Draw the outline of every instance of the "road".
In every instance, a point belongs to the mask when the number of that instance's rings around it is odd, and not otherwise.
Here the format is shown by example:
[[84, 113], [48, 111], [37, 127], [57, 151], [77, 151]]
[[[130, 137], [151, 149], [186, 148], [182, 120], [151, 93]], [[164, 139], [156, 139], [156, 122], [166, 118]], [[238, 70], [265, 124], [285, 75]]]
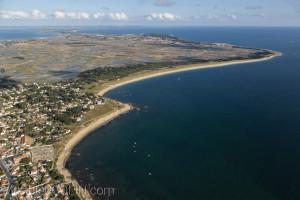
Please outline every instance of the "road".
[[9, 170], [4, 160], [2, 159], [0, 159], [0, 166], [4, 173], [5, 173], [8, 180], [8, 188], [5, 198], [5, 200], [8, 200], [10, 195], [9, 193], [10, 193], [11, 188], [12, 184], [12, 180], [11, 176], [9, 172]]

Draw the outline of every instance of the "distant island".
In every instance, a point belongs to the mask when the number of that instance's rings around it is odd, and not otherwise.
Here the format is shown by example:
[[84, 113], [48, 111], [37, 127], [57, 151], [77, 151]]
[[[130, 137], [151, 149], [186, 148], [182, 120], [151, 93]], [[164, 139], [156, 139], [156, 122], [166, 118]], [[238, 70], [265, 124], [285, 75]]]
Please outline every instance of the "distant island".
[[[11, 196], [38, 198], [39, 197], [47, 197], [49, 189], [55, 191], [52, 197], [67, 197], [73, 199], [91, 199], [91, 195], [75, 194], [71, 196], [61, 188], [69, 186], [73, 192], [80, 186], [65, 167], [66, 162], [73, 147], [92, 131], [134, 108], [130, 105], [102, 97], [109, 90], [131, 82], [151, 77], [180, 71], [258, 61], [269, 59], [281, 54], [271, 50], [243, 47], [222, 43], [216, 43], [210, 44], [187, 41], [171, 35], [159, 34], [81, 34], [74, 30], [54, 30], [47, 31], [61, 36], [58, 37], [0, 41], [0, 57], [1, 61], [0, 70], [0, 117], [1, 149], [0, 176], [3, 189], [0, 194], [1, 199]], [[35, 188], [34, 192], [31, 188]]]

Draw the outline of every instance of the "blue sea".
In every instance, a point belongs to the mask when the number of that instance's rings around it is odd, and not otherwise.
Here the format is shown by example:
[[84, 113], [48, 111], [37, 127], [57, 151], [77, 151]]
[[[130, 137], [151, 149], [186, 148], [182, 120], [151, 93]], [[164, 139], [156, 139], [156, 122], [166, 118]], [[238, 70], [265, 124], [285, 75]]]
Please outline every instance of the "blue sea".
[[[249, 47], [271, 49], [282, 53], [282, 56], [267, 61], [188, 71], [170, 74], [136, 82], [109, 91], [105, 96], [122, 102], [130, 103], [140, 108], [120, 117], [95, 131], [73, 149], [74, 155], [67, 161], [67, 167], [81, 184], [94, 188], [114, 188], [116, 192], [108, 199], [115, 200], [262, 200], [300, 200], [300, 52], [300, 28], [286, 27], [172, 27], [166, 28], [124, 27], [107, 27], [99, 29], [93, 28], [82, 31], [88, 33], [165, 33], [174, 35], [187, 40], [202, 42], [222, 42]], [[106, 199], [96, 195], [95, 199]]]
[[24, 28], [18, 27], [19, 28], [6, 27], [2, 28], [0, 28], [0, 41], [3, 40], [17, 39], [34, 38], [35, 38], [54, 37], [55, 35], [43, 32], [40, 32], [45, 30], [48, 28], [37, 28], [39, 27], [34, 28], [22, 27]]
[[66, 165], [83, 185], [99, 188], [115, 188], [115, 194], [109, 199], [132, 200], [183, 200], [293, 200], [300, 199], [300, 57], [300, 28], [262, 27], [187, 27], [165, 28], [120, 27], [95, 30], [85, 30], [86, 33], [168, 33], [189, 40], [201, 42], [222, 42], [249, 47], [271, 49], [281, 52], [282, 56], [267, 61], [188, 71], [161, 76], [129, 84], [110, 91], [104, 96], [123, 102], [130, 103], [141, 109], [138, 111], [132, 111], [92, 133], [72, 151], [81, 155], [71, 157]]

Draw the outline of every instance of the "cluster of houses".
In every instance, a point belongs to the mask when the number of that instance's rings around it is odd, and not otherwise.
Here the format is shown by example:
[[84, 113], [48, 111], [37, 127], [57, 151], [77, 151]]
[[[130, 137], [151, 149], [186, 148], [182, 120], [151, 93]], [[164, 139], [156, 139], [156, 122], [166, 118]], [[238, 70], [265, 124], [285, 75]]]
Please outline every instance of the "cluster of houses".
[[4, 199], [6, 196], [9, 189], [8, 186], [8, 177], [2, 172], [0, 176], [1, 181], [0, 182], [1, 186], [0, 184], [0, 199]]
[[68, 129], [57, 128], [62, 124], [57, 119], [58, 115], [63, 115], [69, 109], [82, 108], [82, 113], [77, 114], [76, 116], [72, 116], [75, 121], [81, 121], [86, 111], [94, 109], [95, 105], [100, 105], [104, 103], [100, 97], [90, 96], [85, 95], [80, 89], [79, 87], [72, 87], [72, 84], [68, 83], [49, 83], [39, 84], [34, 83], [30, 84], [20, 84], [17, 86], [0, 90], [0, 135], [19, 133], [31, 134], [36, 133], [35, 136], [42, 136], [42, 142], [47, 142], [48, 140], [60, 138], [65, 134], [70, 132]]
[[[54, 155], [54, 147], [50, 145], [37, 146], [33, 147], [27, 143], [26, 136], [22, 134], [21, 136], [13, 136], [11, 135], [2, 139], [0, 144], [1, 160], [4, 170], [1, 166], [0, 181], [1, 184], [0, 189], [0, 199], [4, 199], [8, 194], [11, 199], [17, 199], [21, 200], [26, 199], [48, 199], [56, 197], [60, 197], [62, 199], [68, 199], [69, 193], [64, 189], [64, 185], [55, 179], [51, 173]], [[9, 174], [4, 174], [5, 170]]]
[[53, 139], [59, 139], [72, 131], [68, 128], [64, 128], [63, 122], [59, 121], [57, 116], [62, 116], [67, 112], [73, 109], [79, 108], [74, 116], [71, 114], [72, 122], [77, 122], [81, 121], [85, 113], [93, 108], [97, 105], [102, 105], [103, 101], [99, 96], [83, 93], [80, 86], [60, 82], [58, 83], [45, 83], [41, 84], [31, 83], [19, 84], [16, 86], [5, 88], [1, 88], [0, 93], [0, 185], [0, 200], [9, 197], [9, 199], [52, 199], [58, 197], [61, 199], [69, 199], [69, 194], [66, 190], [62, 180], [57, 178], [58, 176], [53, 168], [54, 149], [52, 145], [46, 145], [44, 144]]
[[1, 41], [0, 42], [0, 47], [2, 48], [6, 48], [14, 44], [23, 43], [26, 41], [24, 40], [3, 40]]
[[40, 200], [51, 199], [57, 198], [67, 200], [69, 199], [69, 192], [66, 188], [66, 184], [58, 184], [54, 185], [48, 184], [43, 184], [33, 187], [30, 188], [25, 191], [18, 192], [18, 191], [14, 189], [12, 192], [12, 196], [15, 197], [20, 200], [35, 199]]

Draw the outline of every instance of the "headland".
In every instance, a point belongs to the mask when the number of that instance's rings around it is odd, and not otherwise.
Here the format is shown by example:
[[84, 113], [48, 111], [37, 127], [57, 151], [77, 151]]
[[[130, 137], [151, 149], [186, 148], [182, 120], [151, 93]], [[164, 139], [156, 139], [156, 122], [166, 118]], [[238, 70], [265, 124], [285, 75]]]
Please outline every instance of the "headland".
[[[70, 31], [65, 32], [57, 31], [66, 37], [35, 39], [29, 39], [1, 41], [0, 48], [4, 52], [0, 57], [3, 62], [0, 69], [0, 74], [11, 78], [1, 79], [0, 85], [4, 88], [1, 92], [3, 105], [1, 125], [6, 128], [1, 130], [2, 134], [15, 133], [14, 140], [21, 141], [22, 136], [31, 137], [33, 145], [39, 146], [47, 144], [54, 145], [56, 151], [53, 165], [49, 162], [47, 170], [54, 180], [49, 179], [41, 180], [56, 184], [60, 183], [63, 179], [67, 182], [72, 181], [74, 186], [81, 188], [69, 171], [65, 167], [66, 162], [73, 148], [91, 132], [132, 109], [131, 105], [121, 103], [102, 97], [106, 92], [120, 86], [144, 79], [183, 71], [201, 69], [268, 60], [281, 54], [270, 50], [240, 47], [234, 45], [219, 43], [214, 44], [191, 42], [173, 36], [160, 34], [138, 34], [116, 35], [90, 34], [80, 34]], [[81, 196], [81, 199], [91, 199], [91, 195]], [[21, 152], [25, 157], [28, 153], [24, 147]], [[31, 184], [31, 186], [41, 187], [44, 185], [37, 185]], [[14, 162], [11, 167], [19, 167]], [[18, 124], [12, 122], [17, 120], [22, 123]], [[35, 169], [37, 167], [33, 166], [29, 168]], [[15, 186], [16, 190], [22, 189]], [[23, 170], [24, 174], [29, 173]], [[13, 156], [18, 158], [18, 154]]]

